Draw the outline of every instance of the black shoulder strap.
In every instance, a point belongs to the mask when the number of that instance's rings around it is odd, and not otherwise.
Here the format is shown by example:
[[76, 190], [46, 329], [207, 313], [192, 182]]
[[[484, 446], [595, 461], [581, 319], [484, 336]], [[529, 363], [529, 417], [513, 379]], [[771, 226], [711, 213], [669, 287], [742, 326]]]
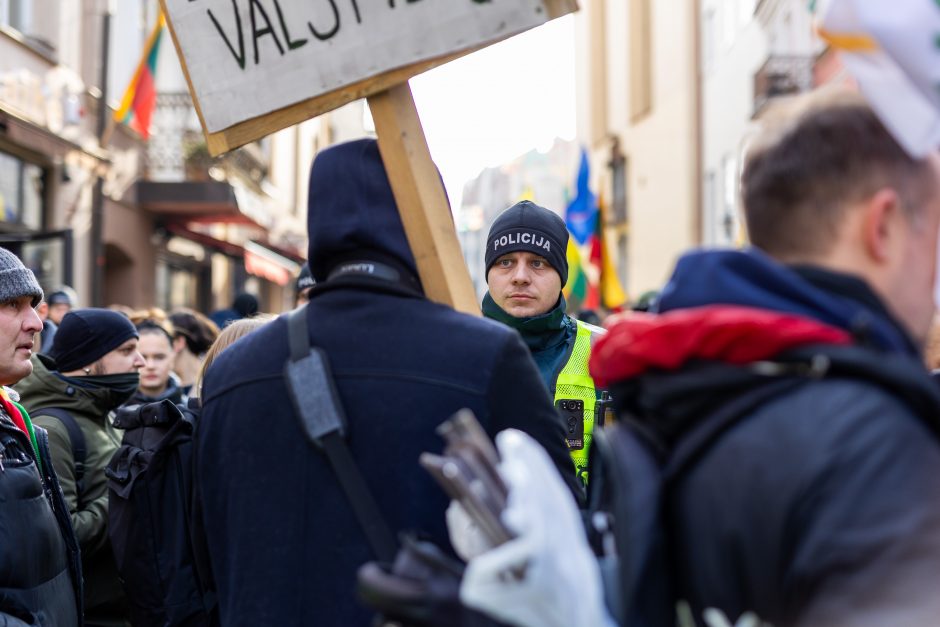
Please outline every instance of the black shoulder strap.
[[85, 487], [84, 483], [85, 467], [87, 455], [86, 441], [83, 432], [74, 417], [68, 412], [60, 408], [43, 408], [34, 413], [33, 418], [44, 415], [50, 416], [59, 420], [66, 428], [72, 449], [74, 464], [75, 481], [79, 504], [81, 504]]
[[376, 557], [381, 561], [392, 562], [397, 551], [395, 536], [382, 515], [345, 441], [345, 420], [326, 355], [323, 351], [310, 346], [306, 315], [308, 307], [302, 306], [288, 314], [288, 337], [290, 348], [290, 358], [285, 368], [285, 379], [297, 414], [304, 432], [312, 444], [326, 455], [341, 486]]

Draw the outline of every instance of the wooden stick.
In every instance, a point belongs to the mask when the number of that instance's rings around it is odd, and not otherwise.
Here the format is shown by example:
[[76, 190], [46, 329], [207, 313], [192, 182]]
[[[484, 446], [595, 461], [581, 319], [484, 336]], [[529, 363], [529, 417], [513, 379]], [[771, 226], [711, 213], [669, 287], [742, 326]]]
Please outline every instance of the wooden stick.
[[440, 175], [431, 157], [409, 85], [406, 81], [368, 98], [378, 137], [378, 143], [410, 246], [416, 260], [418, 270], [426, 295], [433, 301], [448, 305], [462, 312], [480, 315], [480, 311], [467, 266], [462, 256], [452, 215]]

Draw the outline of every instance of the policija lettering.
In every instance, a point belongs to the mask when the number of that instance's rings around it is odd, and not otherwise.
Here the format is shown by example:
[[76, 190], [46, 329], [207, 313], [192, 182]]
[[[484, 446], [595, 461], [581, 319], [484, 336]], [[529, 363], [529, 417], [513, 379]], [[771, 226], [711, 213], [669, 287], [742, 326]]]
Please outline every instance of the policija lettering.
[[[270, 0], [266, 2], [259, 0], [248, 0], [247, 19], [250, 25], [248, 32], [250, 38], [254, 64], [258, 65], [260, 61], [260, 49], [259, 42], [266, 37], [270, 37], [282, 57], [287, 52], [305, 46], [309, 41], [308, 37], [293, 36], [283, 12], [280, 0]], [[207, 9], [208, 16], [240, 69], [244, 70], [246, 65], [246, 25], [242, 17], [238, 0], [231, 0], [234, 24], [234, 33], [228, 28], [224, 27], [212, 9]], [[362, 23], [358, 0], [319, 0], [323, 6], [327, 6], [332, 13], [332, 21], [326, 24], [315, 24], [311, 21], [306, 22], [307, 31], [319, 41], [327, 41], [339, 33], [343, 24], [343, 20], [338, 3], [347, 2], [357, 25]], [[394, 9], [398, 6], [415, 4], [422, 0], [386, 0], [389, 9]], [[471, 0], [476, 4], [487, 3], [491, 0]], [[194, 2], [199, 0], [188, 0]]]

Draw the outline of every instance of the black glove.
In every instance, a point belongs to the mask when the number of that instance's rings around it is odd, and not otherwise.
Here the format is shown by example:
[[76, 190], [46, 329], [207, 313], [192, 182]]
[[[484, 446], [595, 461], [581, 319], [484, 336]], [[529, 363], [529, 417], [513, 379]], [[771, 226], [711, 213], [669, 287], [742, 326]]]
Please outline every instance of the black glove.
[[433, 543], [406, 535], [392, 567], [374, 562], [363, 565], [358, 571], [358, 593], [364, 603], [379, 613], [375, 625], [382, 626], [394, 624], [403, 627], [493, 627], [498, 624], [481, 614], [460, 605], [459, 591], [464, 565], [445, 554]]

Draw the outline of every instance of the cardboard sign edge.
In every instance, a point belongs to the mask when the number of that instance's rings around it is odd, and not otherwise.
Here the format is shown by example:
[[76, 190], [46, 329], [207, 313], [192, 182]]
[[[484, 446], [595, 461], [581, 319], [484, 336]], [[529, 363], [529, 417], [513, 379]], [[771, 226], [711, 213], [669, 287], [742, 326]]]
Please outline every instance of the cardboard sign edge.
[[[422, 73], [508, 38], [503, 38], [390, 70], [337, 89], [238, 123], [221, 131], [212, 133], [208, 132], [198, 98], [169, 13], [166, 6], [167, 0], [159, 0], [180, 62], [181, 66], [210, 154], [216, 156], [337, 108], [355, 100], [373, 95]], [[577, 0], [544, 0], [548, 21], [579, 11]]]

